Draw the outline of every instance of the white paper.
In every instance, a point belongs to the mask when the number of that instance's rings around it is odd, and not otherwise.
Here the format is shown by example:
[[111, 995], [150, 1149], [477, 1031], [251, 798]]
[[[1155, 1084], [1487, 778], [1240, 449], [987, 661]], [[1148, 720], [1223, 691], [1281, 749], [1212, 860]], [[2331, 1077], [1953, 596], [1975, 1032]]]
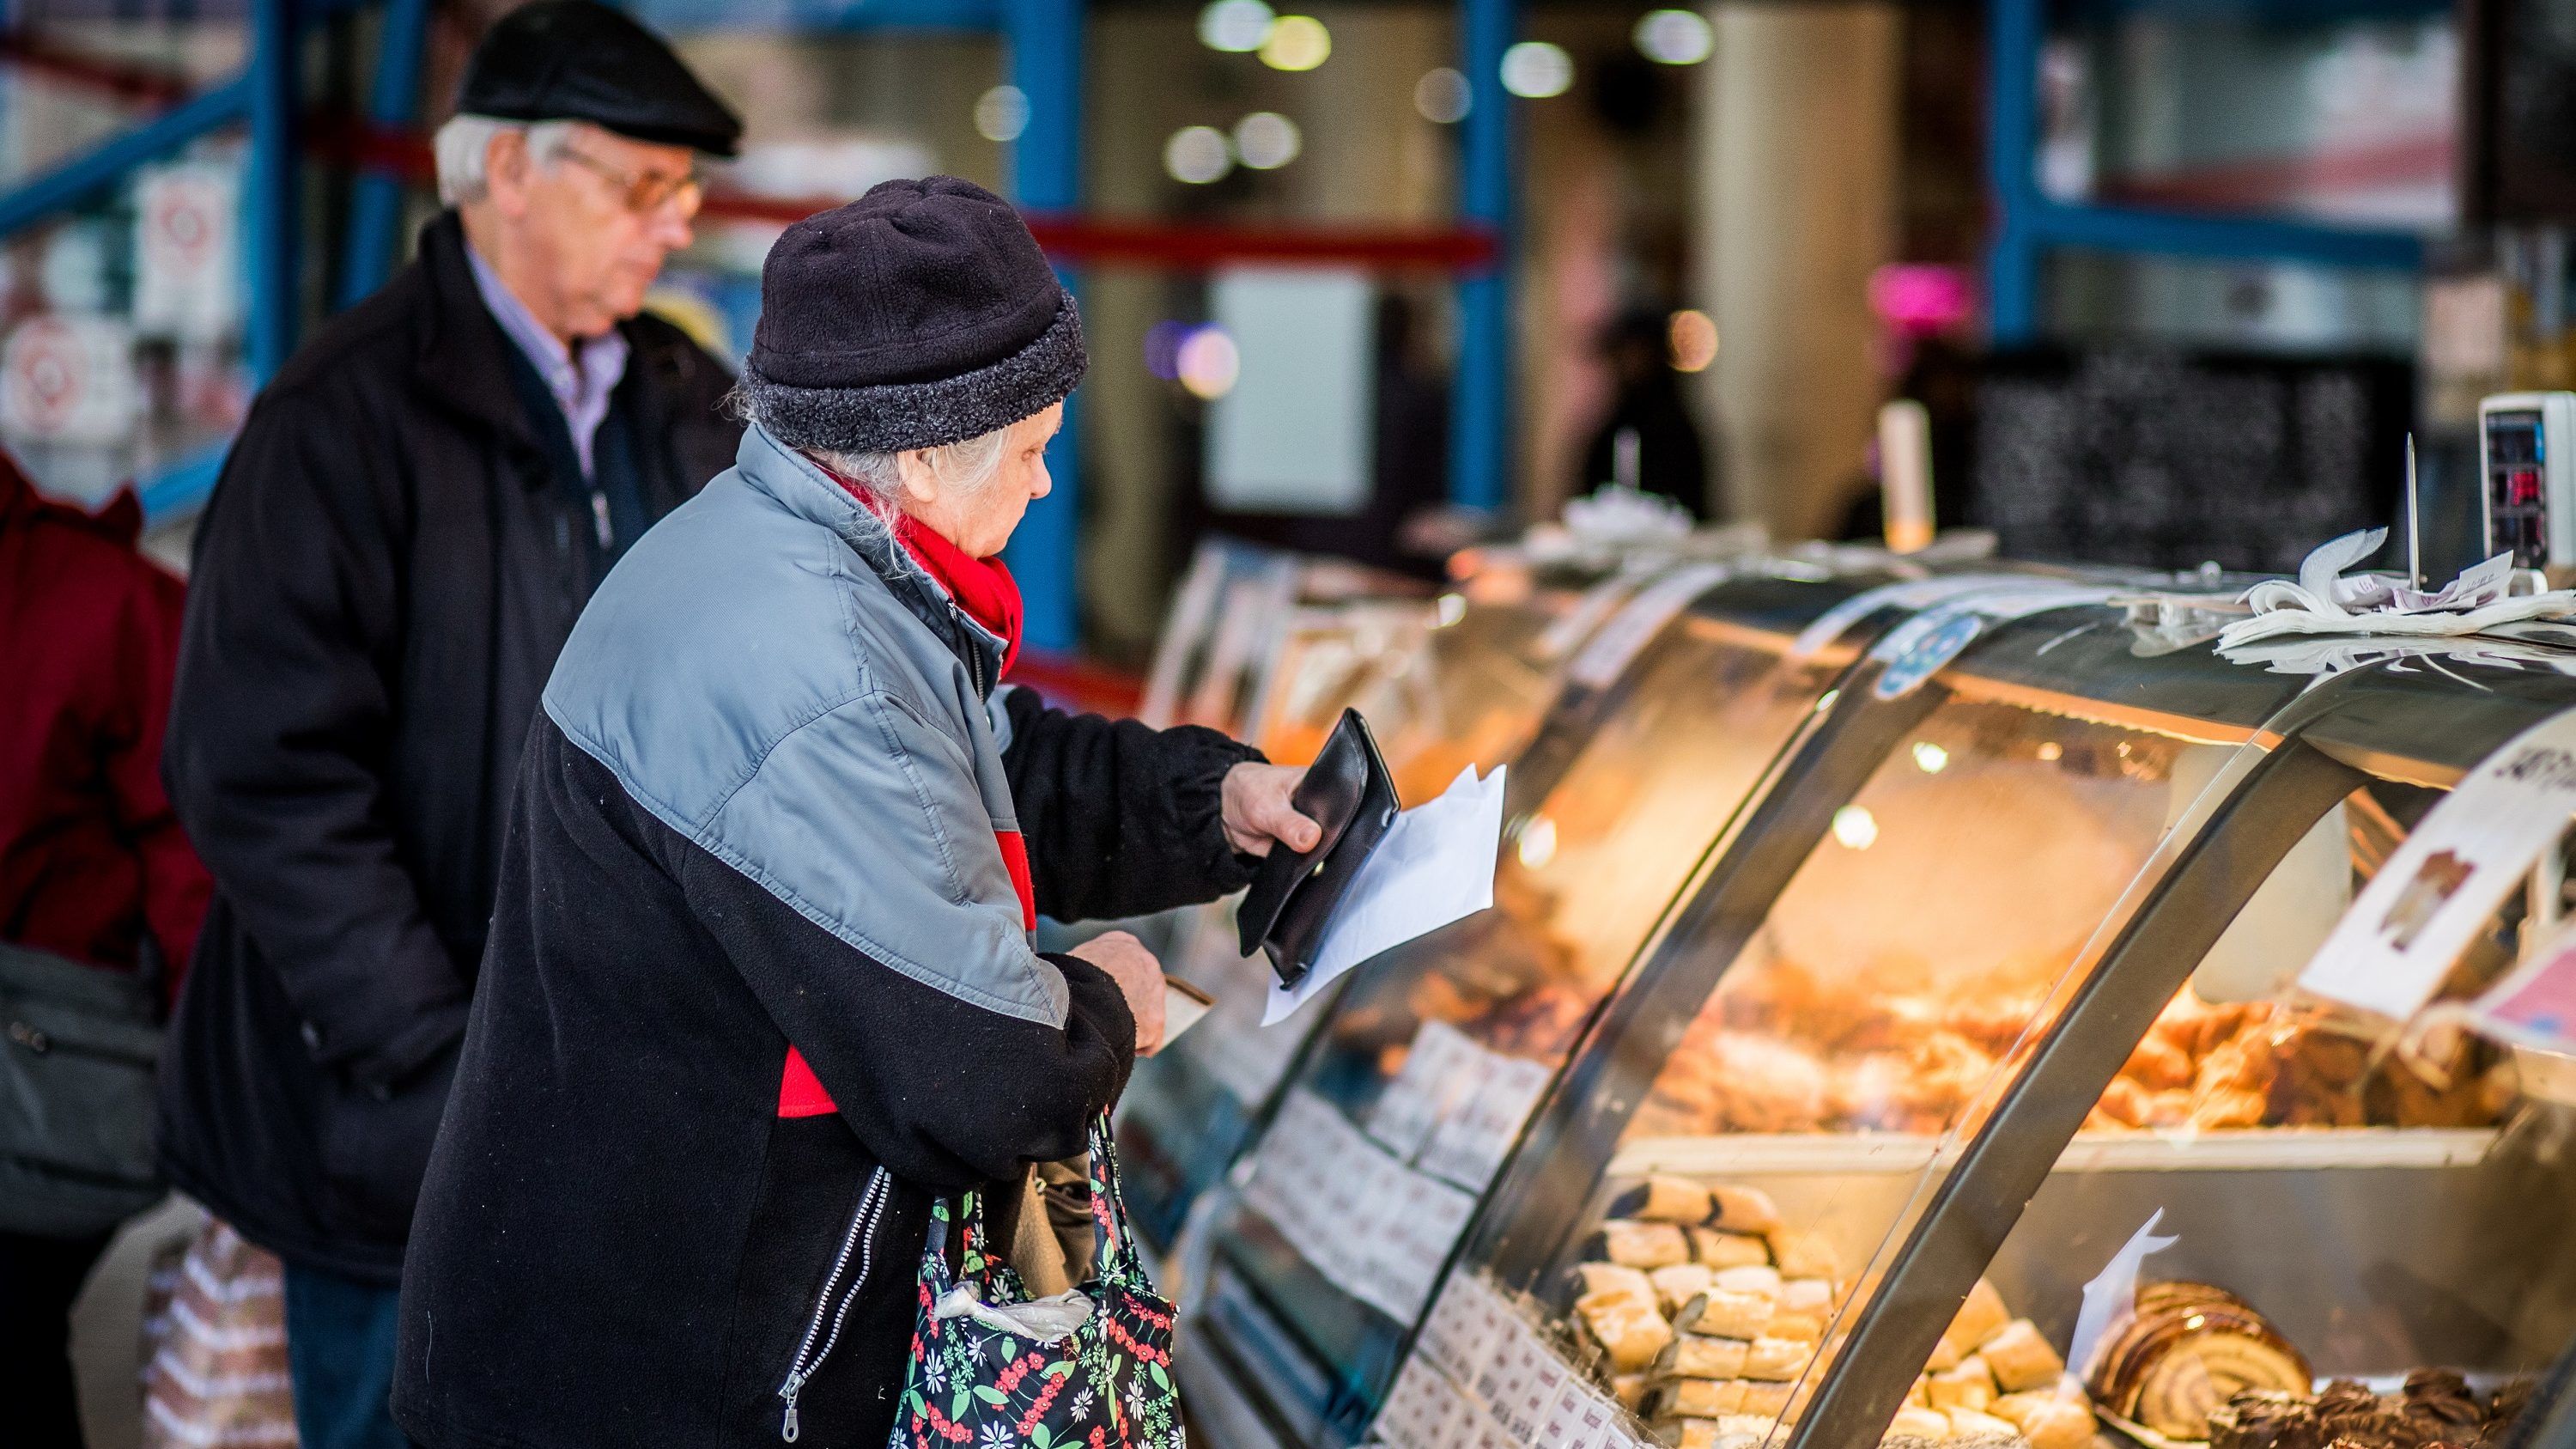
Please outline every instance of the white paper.
[[1568, 667], [1567, 676], [1574, 684], [1593, 689], [1605, 688], [1616, 681], [1623, 669], [1663, 627], [1699, 596], [1727, 579], [1730, 570], [1723, 564], [1705, 563], [1678, 568], [1637, 593], [1615, 616], [1586, 642]]
[[2298, 978], [2300, 988], [2402, 1023], [2424, 1005], [2486, 918], [2521, 881], [2541, 850], [2554, 847], [2576, 809], [2576, 710], [2536, 724], [2499, 748], [2434, 807], [2380, 869]]
[[1505, 769], [1498, 766], [1480, 782], [1470, 766], [1436, 799], [1400, 813], [1354, 879], [1336, 909], [1308, 973], [1293, 990], [1272, 980], [1264, 1025], [1282, 1021], [1353, 967], [1391, 948], [1491, 906], [1502, 821]]
[[2156, 1235], [2163, 1211], [2160, 1207], [2132, 1236], [2095, 1278], [2082, 1289], [2082, 1302], [2065, 1361], [2072, 1373], [2086, 1373], [2099, 1342], [2122, 1317], [2134, 1311], [2137, 1283], [2144, 1258], [2180, 1241], [2178, 1237]]

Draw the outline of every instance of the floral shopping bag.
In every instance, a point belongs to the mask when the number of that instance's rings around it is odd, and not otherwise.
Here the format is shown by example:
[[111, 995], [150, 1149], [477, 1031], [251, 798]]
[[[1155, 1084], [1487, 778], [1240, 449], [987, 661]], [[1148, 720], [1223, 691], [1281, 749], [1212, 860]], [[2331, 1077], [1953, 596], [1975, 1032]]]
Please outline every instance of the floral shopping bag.
[[1029, 1299], [1012, 1270], [988, 1257], [982, 1208], [975, 1193], [964, 1194], [961, 1271], [951, 1276], [945, 1251], [950, 1212], [947, 1200], [936, 1201], [917, 1286], [917, 1322], [892, 1449], [1184, 1449], [1177, 1390], [1172, 1374], [1173, 1305], [1156, 1294], [1135, 1251], [1119, 1187], [1115, 1154], [1105, 1113], [1091, 1126], [1090, 1156], [1098, 1277], [1077, 1289], [1046, 1299]]

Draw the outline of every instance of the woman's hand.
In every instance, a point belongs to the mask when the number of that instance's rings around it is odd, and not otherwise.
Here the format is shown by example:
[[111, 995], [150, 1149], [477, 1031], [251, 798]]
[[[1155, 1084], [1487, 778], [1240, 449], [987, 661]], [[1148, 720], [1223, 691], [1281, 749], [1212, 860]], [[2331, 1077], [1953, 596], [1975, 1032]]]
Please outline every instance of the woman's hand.
[[1132, 933], [1112, 930], [1072, 948], [1068, 953], [1107, 972], [1122, 991], [1136, 1025], [1136, 1055], [1151, 1056], [1160, 1048], [1164, 1030], [1164, 977], [1157, 958]]
[[1321, 837], [1320, 826], [1294, 808], [1290, 797], [1306, 773], [1305, 768], [1246, 762], [1232, 767], [1221, 782], [1221, 813], [1223, 829], [1230, 846], [1239, 853], [1266, 857], [1274, 840], [1300, 852], [1311, 849]]

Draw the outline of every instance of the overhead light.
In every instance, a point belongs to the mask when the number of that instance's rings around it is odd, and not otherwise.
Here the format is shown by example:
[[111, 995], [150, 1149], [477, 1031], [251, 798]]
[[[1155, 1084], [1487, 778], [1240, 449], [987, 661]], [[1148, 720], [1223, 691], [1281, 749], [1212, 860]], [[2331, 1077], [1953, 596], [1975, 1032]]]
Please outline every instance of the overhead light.
[[1879, 837], [1879, 828], [1874, 816], [1867, 808], [1857, 805], [1847, 805], [1836, 810], [1831, 819], [1831, 832], [1838, 843], [1852, 850], [1867, 850]]
[[1260, 48], [1269, 35], [1274, 21], [1274, 11], [1264, 0], [1214, 0], [1200, 11], [1197, 24], [1198, 38], [1209, 48], [1228, 53], [1250, 53]]
[[1439, 67], [1427, 72], [1418, 80], [1414, 89], [1414, 106], [1424, 118], [1438, 124], [1453, 124], [1463, 119], [1469, 110], [1471, 101], [1469, 84], [1462, 73], [1451, 67]]
[[1522, 832], [1517, 847], [1517, 857], [1523, 867], [1530, 870], [1544, 869], [1555, 857], [1558, 847], [1558, 833], [1554, 822], [1544, 814], [1532, 817]]
[[1209, 325], [1192, 332], [1180, 345], [1176, 359], [1179, 380], [1184, 388], [1201, 399], [1214, 400], [1231, 391], [1239, 377], [1240, 355], [1234, 340], [1220, 327]]
[[1718, 351], [1719, 339], [1715, 324], [1707, 314], [1695, 309], [1682, 309], [1672, 314], [1667, 325], [1671, 364], [1675, 370], [1686, 373], [1698, 373], [1711, 366]]
[[1436, 612], [1434, 626], [1443, 628], [1453, 626], [1464, 618], [1468, 602], [1463, 595], [1453, 592], [1442, 594], [1436, 602]]
[[1636, 48], [1649, 59], [1666, 65], [1687, 66], [1705, 61], [1714, 50], [1713, 31], [1708, 21], [1696, 11], [1684, 9], [1661, 9], [1650, 12], [1639, 20], [1633, 35]]
[[2062, 746], [2054, 741], [2044, 741], [2038, 745], [2036, 752], [2037, 758], [2046, 762], [2055, 762], [2062, 758], [2063, 751]]
[[1179, 129], [1168, 139], [1163, 153], [1166, 170], [1173, 178], [1187, 184], [1202, 185], [1219, 180], [1233, 168], [1233, 158], [1226, 134], [1210, 126], [1196, 125]]
[[1260, 60], [1275, 69], [1292, 72], [1310, 71], [1322, 65], [1331, 54], [1331, 37], [1325, 25], [1313, 16], [1287, 15], [1276, 18], [1259, 49]]
[[1261, 111], [1244, 116], [1233, 128], [1234, 151], [1243, 165], [1256, 170], [1278, 169], [1294, 161], [1301, 151], [1302, 139], [1298, 127], [1286, 117], [1275, 112]]
[[1919, 769], [1928, 774], [1937, 774], [1945, 769], [1950, 759], [1949, 752], [1943, 747], [1930, 741], [1916, 741], [1911, 748], [1912, 756]]
[[1025, 93], [1018, 87], [1005, 84], [990, 88], [977, 100], [973, 112], [975, 128], [985, 139], [998, 143], [1009, 143], [1018, 140], [1026, 129], [1030, 116], [1030, 107]]
[[1507, 48], [1500, 62], [1500, 80], [1506, 90], [1516, 96], [1528, 99], [1544, 99], [1560, 95], [1570, 88], [1574, 77], [1574, 65], [1570, 54], [1562, 47], [1544, 41], [1522, 41]]

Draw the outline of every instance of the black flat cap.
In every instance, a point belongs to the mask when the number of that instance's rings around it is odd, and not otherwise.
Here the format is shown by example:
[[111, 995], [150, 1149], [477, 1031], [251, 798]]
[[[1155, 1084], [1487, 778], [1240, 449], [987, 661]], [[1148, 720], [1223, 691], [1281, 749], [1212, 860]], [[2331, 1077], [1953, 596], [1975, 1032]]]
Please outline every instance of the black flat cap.
[[684, 146], [721, 157], [735, 156], [742, 129], [740, 118], [705, 87], [663, 40], [626, 15], [594, 0], [537, 0], [505, 15], [482, 37], [466, 67], [457, 112], [523, 122], [583, 120], [639, 141]]

